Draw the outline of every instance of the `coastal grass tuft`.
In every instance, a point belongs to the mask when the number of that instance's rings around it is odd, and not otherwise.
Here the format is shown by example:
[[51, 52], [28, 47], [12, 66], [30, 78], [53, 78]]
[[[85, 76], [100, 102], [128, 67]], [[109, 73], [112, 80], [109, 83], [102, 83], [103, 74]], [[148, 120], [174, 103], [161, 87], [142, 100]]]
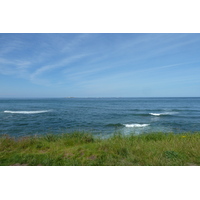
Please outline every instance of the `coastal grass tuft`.
[[102, 139], [95, 137], [90, 133], [78, 132], [57, 135], [49, 134], [41, 136], [37, 136], [17, 138], [13, 138], [6, 135], [0, 136], [0, 165], [3, 166], [200, 166], [200, 133], [169, 134], [165, 133], [156, 133], [136, 135], [132, 134], [132, 135], [125, 136], [120, 133], [116, 133], [111, 138]]

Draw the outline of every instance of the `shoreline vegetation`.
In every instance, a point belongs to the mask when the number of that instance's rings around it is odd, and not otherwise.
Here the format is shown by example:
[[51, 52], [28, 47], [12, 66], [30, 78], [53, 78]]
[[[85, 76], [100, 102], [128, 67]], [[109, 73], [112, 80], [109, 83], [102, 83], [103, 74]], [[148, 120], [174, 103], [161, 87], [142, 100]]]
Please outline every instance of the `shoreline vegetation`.
[[200, 132], [190, 134], [190, 133], [179, 134], [167, 133], [155, 133], [125, 136], [120, 133], [115, 133], [112, 137], [104, 139], [98, 138], [89, 133], [75, 132], [72, 133], [55, 135], [51, 134], [40, 136], [34, 136], [18, 138], [13, 138], [3, 134], [0, 138], [0, 166], [200, 166]]

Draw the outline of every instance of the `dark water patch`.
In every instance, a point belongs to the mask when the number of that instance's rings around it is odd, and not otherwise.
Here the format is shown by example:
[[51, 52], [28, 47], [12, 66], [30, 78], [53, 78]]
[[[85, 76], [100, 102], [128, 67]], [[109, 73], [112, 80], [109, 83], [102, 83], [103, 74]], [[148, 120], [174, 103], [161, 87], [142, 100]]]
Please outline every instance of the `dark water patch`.
[[107, 124], [106, 127], [123, 127], [124, 125], [120, 123], [115, 123], [117, 124]]

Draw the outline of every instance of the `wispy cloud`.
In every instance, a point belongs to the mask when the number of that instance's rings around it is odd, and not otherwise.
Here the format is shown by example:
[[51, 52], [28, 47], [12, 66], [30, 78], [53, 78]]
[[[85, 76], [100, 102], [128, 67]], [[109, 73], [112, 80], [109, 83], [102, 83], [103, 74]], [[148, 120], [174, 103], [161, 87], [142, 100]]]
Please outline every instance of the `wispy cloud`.
[[55, 63], [50, 65], [47, 65], [40, 67], [31, 74], [30, 75], [30, 80], [34, 82], [37, 82], [38, 84], [38, 78], [39, 80], [41, 76], [44, 81], [45, 77], [45, 74], [54, 70], [57, 71], [61, 72], [61, 68], [65, 68], [69, 66], [71, 64], [78, 61], [79, 60], [88, 56], [90, 55], [86, 54], [79, 54], [81, 55], [76, 55], [68, 57], [69, 58], [64, 58], [58, 62]]
[[0, 50], [0, 54], [1, 56], [5, 56], [11, 52], [16, 51], [17, 51], [23, 48], [24, 44], [24, 42], [17, 37], [13, 37], [13, 36], [11, 33], [8, 38], [7, 35], [3, 34], [1, 35], [0, 36], [0, 41], [1, 45]]
[[7, 75], [13, 75], [13, 74], [22, 76], [22, 78], [24, 73], [28, 74], [28, 70], [31, 66], [31, 62], [29, 61], [24, 60], [20, 60], [14, 59], [15, 60], [0, 58], [0, 74]]
[[[1, 35], [0, 39], [2, 42], [0, 49], [0, 74], [7, 75], [15, 75], [29, 80], [34, 83], [43, 83], [52, 82], [49, 80], [45, 79], [45, 74], [53, 71], [57, 71], [62, 69], [60, 68], [70, 67], [69, 65], [76, 62], [81, 59], [87, 57], [90, 53], [83, 51], [72, 52], [72, 50], [75, 51], [80, 44], [89, 37], [89, 34], [80, 34], [70, 35], [69, 39], [67, 34], [49, 34], [45, 35], [41, 34], [34, 34], [35, 44], [31, 41], [32, 34], [24, 36], [30, 40], [23, 40], [24, 38], [20, 38], [20, 34], [18, 35], [9, 35], [9, 38]], [[15, 56], [18, 54], [23, 54], [23, 57]], [[19, 51], [23, 51], [22, 53]], [[4, 40], [7, 39], [7, 41]]]
[[[187, 81], [187, 76], [184, 76], [184, 73], [188, 75], [187, 66], [191, 66], [192, 62], [198, 62], [198, 54], [200, 39], [199, 35], [181, 34], [89, 34], [30, 34], [26, 35], [20, 34], [18, 35], [0, 36], [0, 41], [2, 44], [0, 47], [0, 74], [6, 75], [12, 79], [14, 77], [25, 79], [34, 84], [47, 86], [68, 87], [69, 91], [76, 88], [84, 91], [95, 90], [111, 90], [117, 88], [123, 90], [123, 88], [130, 87], [135, 84], [142, 85], [148, 84], [154, 86], [163, 78], [163, 83], [169, 81], [165, 73], [175, 80], [182, 82]], [[198, 69], [197, 63], [193, 69]], [[191, 77], [194, 77], [191, 72]], [[195, 80], [198, 78], [195, 75]]]
[[81, 45], [81, 43], [82, 43], [90, 38], [92, 36], [89, 34], [84, 33], [86, 34], [77, 34], [74, 38], [69, 41], [65, 42], [65, 46], [64, 44], [63, 47], [61, 51], [62, 53], [69, 52], [70, 52], [76, 49], [77, 47]]
[[[132, 85], [140, 83], [141, 85], [145, 84], [146, 84], [147, 80], [146, 82], [145, 80], [143, 84], [141, 82], [141, 78], [145, 76], [146, 77], [149, 73], [153, 73], [157, 71], [163, 71], [163, 73], [166, 73], [162, 70], [173, 68], [176, 67], [180, 67], [188, 63], [176, 63], [174, 64], [166, 65], [155, 67], [144, 68], [139, 70], [135, 70], [135, 69], [127, 71], [123, 70], [121, 72], [117, 71], [115, 73], [114, 69], [113, 71], [109, 73], [105, 73], [97, 76], [93, 75], [88, 78], [90, 79], [86, 79], [85, 76], [89, 76], [90, 74], [97, 73], [100, 71], [98, 68], [90, 71], [71, 73], [69, 77], [67, 78], [71, 78], [71, 80], [77, 81], [76, 84], [79, 87], [90, 89], [99, 88], [97, 89], [103, 88], [106, 90], [109, 88], [119, 88], [117, 89], [127, 88], [127, 84], [130, 87]], [[149, 83], [148, 84], [154, 85], [157, 84], [165, 82], [169, 82], [172, 80], [168, 78], [166, 79], [168, 80], [163, 80], [161, 81], [158, 76], [158, 78], [153, 80], [153, 82]], [[103, 69], [101, 69], [106, 71], [107, 68], [106, 67]], [[180, 79], [176, 77], [177, 82]]]

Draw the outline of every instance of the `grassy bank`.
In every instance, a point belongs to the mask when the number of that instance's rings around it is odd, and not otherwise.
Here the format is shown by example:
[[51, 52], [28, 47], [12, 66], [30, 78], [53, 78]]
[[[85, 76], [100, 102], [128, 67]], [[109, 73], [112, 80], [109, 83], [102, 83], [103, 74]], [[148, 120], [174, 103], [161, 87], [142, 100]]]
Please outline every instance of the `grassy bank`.
[[128, 136], [124, 136], [117, 134], [110, 138], [106, 139], [98, 139], [89, 134], [73, 133], [74, 134], [51, 135], [32, 137], [27, 137], [16, 139], [5, 136], [0, 137], [0, 166], [18, 166], [16, 165], [45, 166], [114, 166], [112, 165], [123, 166], [193, 166], [200, 165], [200, 133], [190, 134], [168, 134], [160, 133], [144, 134], [136, 136], [132, 135]]

